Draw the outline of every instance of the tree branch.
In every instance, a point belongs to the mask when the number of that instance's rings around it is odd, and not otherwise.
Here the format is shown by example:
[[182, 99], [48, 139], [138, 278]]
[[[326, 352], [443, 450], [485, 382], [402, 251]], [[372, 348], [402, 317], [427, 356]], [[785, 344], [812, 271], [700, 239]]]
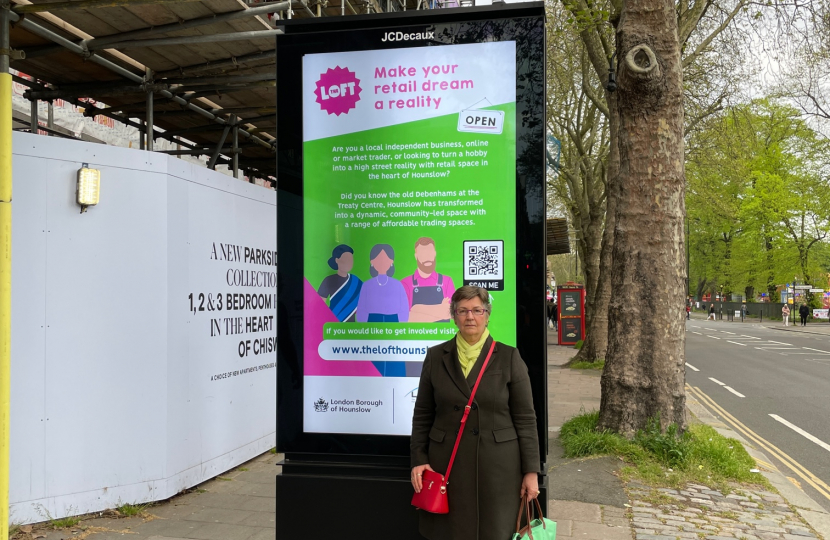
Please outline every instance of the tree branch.
[[[698, 57], [711, 43], [731, 22], [746, 4], [746, 0], [741, 0], [727, 16], [725, 20], [700, 43], [694, 52], [684, 57], [682, 61], [682, 67], [685, 68], [695, 62]], [[689, 34], [697, 25], [699, 19], [694, 22], [694, 26], [689, 30]], [[684, 45], [689, 36], [687, 34], [686, 38], [681, 40]]]

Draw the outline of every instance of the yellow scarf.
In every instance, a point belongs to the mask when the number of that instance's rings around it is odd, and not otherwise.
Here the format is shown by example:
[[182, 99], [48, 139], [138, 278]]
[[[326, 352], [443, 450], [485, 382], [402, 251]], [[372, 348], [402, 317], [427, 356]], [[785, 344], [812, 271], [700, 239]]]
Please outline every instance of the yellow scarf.
[[456, 338], [458, 357], [464, 376], [467, 377], [480, 354], [486, 340], [490, 335], [489, 330], [486, 328], [480, 339], [477, 343], [471, 345], [458, 333]]

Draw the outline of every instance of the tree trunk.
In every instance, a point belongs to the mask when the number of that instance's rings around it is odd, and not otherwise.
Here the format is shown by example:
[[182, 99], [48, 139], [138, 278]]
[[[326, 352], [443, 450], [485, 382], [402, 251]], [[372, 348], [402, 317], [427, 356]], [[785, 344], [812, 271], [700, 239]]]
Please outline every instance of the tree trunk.
[[767, 267], [767, 293], [771, 302], [774, 302], [777, 289], [777, 285], [775, 279], [774, 261], [773, 256], [774, 255], [773, 248], [773, 239], [769, 236], [765, 236], [766, 263]]
[[599, 427], [630, 436], [646, 426], [648, 419], [659, 415], [662, 428], [674, 423], [685, 431], [684, 309], [685, 287], [684, 208], [685, 190], [683, 137], [682, 78], [675, 6], [668, 0], [626, 0], [617, 30], [619, 145], [620, 166], [611, 278], [613, 295], [610, 302], [606, 364], [603, 374]]
[[698, 283], [696, 289], [696, 293], [695, 297], [697, 301], [701, 301], [707, 282], [705, 278], [703, 278], [698, 280]]
[[586, 300], [586, 320], [590, 320], [593, 315], [593, 307], [599, 279], [600, 265], [600, 259], [602, 236], [602, 213], [600, 208], [597, 212], [591, 211], [590, 222], [583, 232], [583, 237], [580, 241], [580, 251], [583, 268], [583, 274], [585, 278]]
[[575, 360], [591, 362], [605, 359], [608, 343], [608, 312], [611, 295], [611, 274], [616, 213], [618, 176], [620, 165], [618, 139], [619, 117], [617, 109], [616, 93], [606, 92], [606, 101], [609, 106], [609, 123], [610, 147], [607, 165], [606, 208], [605, 227], [603, 233], [596, 288], [590, 313], [591, 317], [586, 322], [586, 339]]

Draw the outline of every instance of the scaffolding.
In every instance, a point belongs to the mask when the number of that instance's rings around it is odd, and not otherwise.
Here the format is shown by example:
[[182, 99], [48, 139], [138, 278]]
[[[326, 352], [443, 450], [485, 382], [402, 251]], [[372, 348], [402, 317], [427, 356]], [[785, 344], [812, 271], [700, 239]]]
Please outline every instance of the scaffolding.
[[[51, 136], [75, 137], [71, 130], [55, 125], [53, 104], [60, 99], [88, 118], [105, 117], [132, 129], [140, 149], [180, 156], [199, 156], [210, 169], [224, 164], [230, 174], [273, 186], [276, 181], [275, 36], [281, 33], [279, 22], [288, 19], [347, 16], [446, 7], [460, 0], [301, 0], [277, 1], [207, 0], [11, 0], [7, 12], [10, 25], [0, 28], [10, 39], [9, 56], [13, 82], [27, 87], [23, 95], [29, 102], [28, 119], [16, 113], [13, 129]], [[48, 118], [42, 118], [44, 101]]]

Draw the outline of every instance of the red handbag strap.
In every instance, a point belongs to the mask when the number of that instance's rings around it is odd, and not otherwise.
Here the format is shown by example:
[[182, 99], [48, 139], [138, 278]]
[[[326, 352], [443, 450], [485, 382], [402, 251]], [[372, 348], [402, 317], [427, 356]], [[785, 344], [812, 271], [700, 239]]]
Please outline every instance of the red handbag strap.
[[494, 339], [491, 344], [490, 348], [472, 391], [467, 405], [466, 406], [461, 420], [461, 424], [458, 433], [452, 453], [445, 476], [445, 484], [448, 485], [450, 472], [453, 464], [460, 441], [463, 434], [467, 419], [478, 387], [482, 377], [486, 369], [493, 352], [496, 343]]

